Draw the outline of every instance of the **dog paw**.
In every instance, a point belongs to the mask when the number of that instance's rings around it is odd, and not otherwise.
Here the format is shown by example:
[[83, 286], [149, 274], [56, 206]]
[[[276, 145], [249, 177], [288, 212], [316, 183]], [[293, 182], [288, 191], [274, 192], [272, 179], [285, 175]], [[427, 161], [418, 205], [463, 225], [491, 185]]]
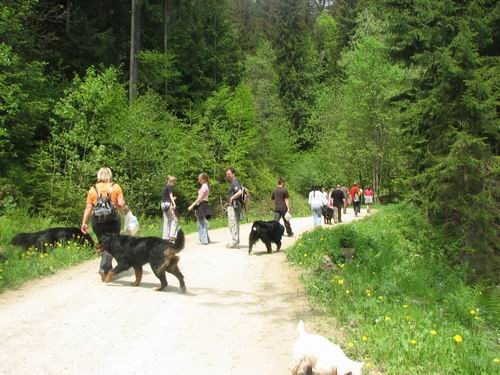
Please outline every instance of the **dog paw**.
[[182, 286], [181, 288], [180, 286], [181, 292], [185, 294], [187, 291], [187, 290], [186, 286]]

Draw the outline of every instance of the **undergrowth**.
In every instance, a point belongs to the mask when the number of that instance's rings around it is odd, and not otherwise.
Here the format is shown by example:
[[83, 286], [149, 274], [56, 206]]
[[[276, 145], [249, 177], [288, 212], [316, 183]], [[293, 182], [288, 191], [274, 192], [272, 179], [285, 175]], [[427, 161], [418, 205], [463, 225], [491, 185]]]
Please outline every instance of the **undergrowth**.
[[376, 368], [390, 374], [487, 374], [500, 373], [499, 346], [500, 292], [494, 285], [465, 285], [466, 269], [447, 264], [445, 255], [455, 250], [453, 243], [447, 243], [414, 208], [404, 205], [394, 205], [382, 209], [375, 216], [359, 222], [340, 226], [334, 230], [318, 229], [304, 235], [288, 252], [288, 260], [308, 270], [304, 275], [306, 289], [314, 301], [325, 307], [343, 326], [349, 339], [341, 344], [351, 358], [365, 361], [365, 369]]

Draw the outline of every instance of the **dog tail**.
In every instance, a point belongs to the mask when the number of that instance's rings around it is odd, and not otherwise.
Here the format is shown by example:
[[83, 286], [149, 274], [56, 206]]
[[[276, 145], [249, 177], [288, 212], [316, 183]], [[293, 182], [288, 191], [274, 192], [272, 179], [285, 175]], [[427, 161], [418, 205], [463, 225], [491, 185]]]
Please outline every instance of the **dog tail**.
[[173, 245], [173, 246], [168, 249], [168, 252], [172, 252], [177, 253], [181, 251], [184, 247], [185, 243], [185, 237], [183, 232], [182, 229], [179, 229], [177, 235], [176, 239]]
[[300, 320], [297, 326], [297, 334], [298, 332], [299, 336], [301, 336], [305, 333], [304, 322], [301, 320]]

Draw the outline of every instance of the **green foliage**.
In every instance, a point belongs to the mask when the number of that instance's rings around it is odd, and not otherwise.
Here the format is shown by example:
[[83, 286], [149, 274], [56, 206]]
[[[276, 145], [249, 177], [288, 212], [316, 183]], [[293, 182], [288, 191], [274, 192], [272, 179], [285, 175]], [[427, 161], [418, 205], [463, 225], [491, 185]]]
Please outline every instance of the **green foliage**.
[[[464, 282], [464, 269], [447, 264], [446, 254], [454, 251], [456, 245], [443, 238], [417, 210], [409, 206], [395, 205], [383, 209], [373, 217], [354, 224], [345, 225], [333, 230], [319, 229], [305, 235], [288, 252], [289, 260], [307, 269], [306, 282], [308, 293], [340, 321], [347, 332], [348, 342], [342, 343], [349, 356], [358, 359], [364, 358], [369, 369], [375, 363], [384, 373], [393, 374], [423, 372], [434, 373], [438, 367], [440, 373], [467, 374], [473, 373], [484, 374], [494, 373], [497, 364], [493, 361], [498, 350], [495, 343], [500, 327], [500, 296], [496, 288], [480, 284], [468, 287]], [[355, 255], [352, 260], [344, 256], [353, 250]], [[453, 340], [456, 335], [461, 336], [462, 342], [458, 343]]]

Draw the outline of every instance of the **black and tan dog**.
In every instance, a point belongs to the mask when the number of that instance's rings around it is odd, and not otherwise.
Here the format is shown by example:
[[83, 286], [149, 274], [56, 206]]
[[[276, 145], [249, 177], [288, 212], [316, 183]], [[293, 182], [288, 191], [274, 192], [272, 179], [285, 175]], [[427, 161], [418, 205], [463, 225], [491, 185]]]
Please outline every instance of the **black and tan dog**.
[[251, 255], [253, 245], [260, 239], [266, 246], [268, 254], [272, 252], [271, 243], [274, 242], [277, 246], [276, 251], [279, 251], [281, 247], [281, 240], [285, 229], [283, 225], [273, 219], [272, 221], [255, 221], [252, 226], [249, 237], [249, 249], [248, 254]]
[[40, 252], [45, 252], [47, 246], [54, 246], [58, 243], [73, 241], [80, 245], [94, 246], [94, 241], [90, 235], [82, 233], [80, 229], [75, 227], [60, 227], [58, 228], [52, 228], [42, 231], [31, 233], [20, 233], [14, 236], [11, 241], [11, 245], [19, 246], [25, 249], [32, 247], [34, 247]]
[[333, 208], [327, 206], [323, 206], [322, 209], [322, 215], [324, 219], [324, 224], [331, 224], [332, 219], [334, 214], [334, 212]]
[[175, 243], [156, 237], [137, 237], [114, 234], [106, 234], [102, 236], [101, 241], [96, 247], [98, 252], [106, 251], [113, 256], [117, 263], [116, 267], [107, 273], [103, 281], [107, 282], [111, 282], [114, 275], [133, 267], [135, 272], [135, 281], [132, 285], [136, 286], [140, 285], [143, 272], [142, 266], [149, 262], [156, 277], [160, 280], [161, 285], [154, 290], [161, 291], [168, 285], [166, 278], [165, 271], [173, 274], [179, 281], [181, 290], [185, 293], [186, 289], [183, 276], [178, 267], [179, 257], [176, 255], [183, 249], [185, 240], [183, 231], [179, 230]]

